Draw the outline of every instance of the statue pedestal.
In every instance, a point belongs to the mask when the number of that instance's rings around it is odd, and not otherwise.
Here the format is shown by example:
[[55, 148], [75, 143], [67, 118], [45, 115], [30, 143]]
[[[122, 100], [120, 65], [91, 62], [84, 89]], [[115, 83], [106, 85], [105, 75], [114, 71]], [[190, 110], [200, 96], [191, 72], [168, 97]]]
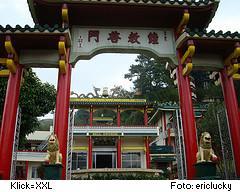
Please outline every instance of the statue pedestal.
[[220, 178], [216, 176], [216, 163], [212, 162], [200, 162], [195, 164], [196, 172], [196, 179], [205, 180], [218, 179]]
[[60, 180], [61, 178], [62, 172], [62, 168], [63, 168], [62, 164], [46, 164], [48, 165], [43, 165], [44, 170], [43, 171], [43, 179], [46, 180]]

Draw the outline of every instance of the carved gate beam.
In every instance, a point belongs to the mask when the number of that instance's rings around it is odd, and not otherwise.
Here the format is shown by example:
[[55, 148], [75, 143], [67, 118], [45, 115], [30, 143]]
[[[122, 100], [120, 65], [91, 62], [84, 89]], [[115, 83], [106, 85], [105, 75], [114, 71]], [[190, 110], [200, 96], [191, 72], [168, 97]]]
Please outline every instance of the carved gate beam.
[[238, 61], [238, 59], [240, 56], [240, 43], [238, 42], [237, 42], [234, 47], [234, 51], [225, 59], [224, 63], [227, 68], [227, 73], [228, 77], [233, 77], [235, 81], [240, 79], [239, 68], [240, 70], [240, 65]]
[[6, 64], [6, 62], [7, 58], [0, 58], [0, 64], [5, 66]]
[[180, 23], [179, 24], [176, 31], [176, 35], [178, 36], [182, 34], [187, 26], [188, 23], [190, 18], [190, 14], [188, 10], [189, 9], [185, 9]]
[[19, 60], [18, 54], [17, 53], [15, 49], [12, 44], [11, 38], [8, 34], [5, 39], [5, 49], [8, 54], [8, 57], [5, 59], [3, 59], [1, 60], [7, 62], [5, 63], [10, 72], [15, 74], [16, 72], [16, 66], [15, 62], [18, 62]]
[[62, 27], [65, 27], [67, 25], [68, 27], [69, 23], [69, 19], [68, 10], [67, 4], [63, 4], [62, 8], [61, 12], [62, 10]]
[[238, 73], [239, 68], [239, 64], [237, 63], [233, 64], [231, 64], [231, 65], [227, 67], [227, 71], [228, 77], [232, 77], [234, 74]]
[[188, 44], [187, 42], [188, 46], [187, 50], [183, 55], [183, 56], [181, 60], [181, 64], [184, 66], [182, 75], [185, 76], [189, 75], [192, 70], [193, 66], [192, 62], [192, 58], [195, 53], [195, 46], [193, 40], [188, 40]]
[[[9, 76], [10, 71], [8, 70], [10, 69], [2, 69], [4, 70], [0, 70], [0, 77], [5, 77]], [[0, 58], [0, 65], [5, 66], [6, 66], [7, 60], [7, 58]]]
[[[240, 80], [240, 74], [238, 73], [237, 73], [232, 76], [233, 80]], [[239, 68], [240, 70], [240, 65]]]
[[225, 63], [226, 66], [228, 66], [232, 64], [232, 60], [234, 59], [238, 59], [236, 58], [240, 57], [240, 44], [238, 41], [235, 45], [234, 51], [226, 58], [224, 63]]
[[60, 40], [58, 43], [59, 59], [60, 57], [59, 62], [59, 69], [62, 74], [65, 74], [66, 72], [66, 49], [65, 38], [66, 37], [62, 36], [61, 35]]
[[184, 68], [183, 69], [183, 73], [182, 71], [183, 76], [185, 76], [189, 75], [192, 70], [193, 66], [192, 61], [192, 59], [188, 58]]

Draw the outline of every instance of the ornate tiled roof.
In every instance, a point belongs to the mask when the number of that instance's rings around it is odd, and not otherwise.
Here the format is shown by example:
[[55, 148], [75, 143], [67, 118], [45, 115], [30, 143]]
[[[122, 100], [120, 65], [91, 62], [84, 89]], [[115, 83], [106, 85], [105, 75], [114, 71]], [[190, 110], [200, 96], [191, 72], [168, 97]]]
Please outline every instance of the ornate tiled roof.
[[45, 49], [54, 49], [54, 50], [58, 49], [58, 43], [60, 39], [60, 36], [64, 36], [66, 40], [66, 46], [69, 47], [71, 46], [71, 38], [70, 31], [68, 28], [64, 28], [60, 27], [57, 25], [52, 26], [46, 25], [40, 26], [42, 25], [36, 25], [33, 27], [28, 25], [22, 26], [18, 25], [14, 26], [6, 25], [7, 26], [2, 26], [0, 25], [0, 57], [6, 57], [7, 53], [2, 45], [4, 45], [5, 40], [7, 35], [10, 35], [13, 43], [14, 48], [18, 51], [24, 50]]
[[[45, 2], [52, 3], [92, 3], [110, 3], [129, 4], [146, 4], [151, 5], [149, 4], [160, 5], [164, 5], [187, 6], [204, 6], [212, 3], [219, 2], [219, 0], [197, 0], [199, 1], [193, 0], [74, 0], [76, 1], [68, 0], [64, 0], [66, 1], [60, 0], [44, 0]], [[28, 0], [28, 3], [31, 4], [33, 0]]]
[[[158, 108], [165, 109], [179, 109], [179, 104], [175, 102], [167, 102], [163, 103], [157, 103], [156, 107]], [[198, 111], [203, 111], [201, 110], [205, 111], [208, 105], [206, 104], [196, 104], [195, 106], [194, 104], [194, 108], [196, 111], [200, 110]]]
[[185, 31], [189, 36], [194, 37], [200, 37], [217, 38], [236, 39], [240, 39], [240, 33], [236, 32], [233, 33], [229, 31], [225, 32], [221, 31], [223, 30], [218, 31], [212, 30], [208, 32], [207, 30], [202, 30], [196, 29], [192, 30], [190, 29], [186, 29]]
[[201, 52], [209, 53], [209, 54], [213, 53], [221, 55], [227, 56], [228, 52], [232, 51], [233, 48], [235, 43], [240, 41], [240, 33], [238, 32], [229, 32], [231, 31], [223, 32], [222, 30], [218, 31], [212, 30], [211, 31], [195, 29], [186, 29], [179, 37], [176, 42], [176, 47], [178, 48], [184, 46], [186, 47], [187, 43], [187, 40], [191, 39], [197, 42], [198, 47], [197, 49], [198, 53]]
[[[73, 0], [33, 0], [28, 0], [29, 8], [35, 23], [48, 24], [56, 23], [60, 24], [62, 20], [60, 12], [64, 2], [67, 4], [69, 12], [69, 24], [72, 25], [91, 25], [89, 26], [98, 25], [112, 26], [116, 25], [120, 26], [145, 27], [175, 27], [181, 21], [183, 10], [188, 9], [191, 15], [188, 27], [193, 28], [197, 27], [202, 28], [206, 28], [214, 16], [219, 4], [219, 0]], [[107, 14], [111, 15], [111, 18], [107, 16]], [[141, 22], [135, 19], [139, 18]], [[159, 20], [155, 19], [159, 16]], [[160, 21], [164, 18], [164, 22]], [[141, 18], [143, 14], [145, 17]]]
[[28, 32], [47, 32], [51, 33], [56, 32], [60, 33], [68, 31], [68, 28], [64, 28], [57, 26], [59, 25], [53, 25], [55, 26], [51, 27], [48, 25], [44, 25], [42, 26], [37, 24], [33, 27], [26, 25], [23, 27], [19, 25], [17, 25], [14, 27], [7, 25], [4, 27], [0, 25], [0, 33], [14, 33], [19, 32], [23, 33]]

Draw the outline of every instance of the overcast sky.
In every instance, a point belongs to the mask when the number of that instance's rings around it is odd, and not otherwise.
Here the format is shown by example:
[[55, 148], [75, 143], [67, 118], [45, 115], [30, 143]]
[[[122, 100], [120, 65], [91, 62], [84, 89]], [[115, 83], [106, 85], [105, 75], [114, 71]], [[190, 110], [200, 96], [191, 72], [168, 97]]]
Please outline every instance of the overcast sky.
[[[86, 93], [92, 91], [92, 86], [102, 88], [106, 86], [110, 88], [114, 85], [123, 85], [124, 87], [129, 89], [133, 84], [124, 78], [124, 74], [128, 72], [129, 66], [135, 62], [136, 55], [124, 54], [101, 54], [96, 56], [90, 60], [86, 61], [79, 61], [73, 71], [72, 79], [71, 90], [80, 93]], [[212, 22], [209, 27], [209, 29], [221, 30], [226, 31], [231, 30], [232, 32], [239, 31], [240, 33], [240, 0], [221, 0], [220, 6]], [[26, 0], [0, 0], [0, 25], [4, 26], [8, 24], [13, 26], [17, 24], [24, 26], [26, 24], [33, 26], [33, 22], [30, 15]], [[56, 86], [57, 80], [57, 69], [36, 69], [37, 74], [42, 81], [46, 82], [50, 82]]]

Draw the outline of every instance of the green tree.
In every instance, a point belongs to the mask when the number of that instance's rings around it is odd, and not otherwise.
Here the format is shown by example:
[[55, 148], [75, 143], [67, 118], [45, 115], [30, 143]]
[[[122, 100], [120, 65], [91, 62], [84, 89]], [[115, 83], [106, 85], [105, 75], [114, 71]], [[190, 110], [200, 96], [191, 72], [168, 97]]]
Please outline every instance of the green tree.
[[[21, 109], [22, 114], [21, 119], [20, 140], [19, 147], [22, 148], [25, 142], [25, 137], [34, 131], [39, 128], [39, 122], [37, 117], [43, 116], [53, 110], [55, 106], [56, 94], [56, 90], [53, 85], [51, 85], [48, 83], [42, 83], [35, 73], [29, 68], [28, 71], [24, 70], [24, 75], [19, 101], [19, 105]], [[1, 101], [0, 99], [1, 114], [0, 118], [2, 118], [2, 113], [4, 102], [7, 84], [7, 78], [0, 78], [0, 93]]]
[[148, 57], [144, 55], [138, 55], [136, 60], [137, 64], [131, 65], [129, 71], [129, 73], [125, 74], [125, 78], [126, 78], [133, 82], [135, 89], [140, 89], [144, 97], [150, 101], [166, 102], [167, 101], [178, 101], [178, 94], [176, 86], [174, 86], [173, 81], [170, 77], [169, 73], [170, 72], [165, 69], [165, 64], [157, 62], [155, 59]]
[[134, 110], [128, 110], [121, 113], [121, 124], [124, 125], [144, 125], [144, 120], [143, 116], [144, 116], [142, 112]]
[[134, 96], [134, 92], [128, 91], [125, 89], [120, 85], [116, 85], [111, 89], [110, 90], [110, 97], [125, 98], [130, 98]]
[[204, 100], [222, 100], [223, 98], [221, 87], [222, 86], [217, 86], [215, 85], [213, 80], [209, 79], [209, 72], [201, 71], [194, 71], [192, 72], [191, 73], [192, 78], [193, 76], [195, 86], [196, 88], [197, 102], [201, 102]]
[[39, 126], [38, 130], [41, 131], [49, 131], [50, 130], [50, 126], [53, 126], [53, 119], [41, 119], [43, 120], [39, 120]]
[[77, 125], [87, 125], [89, 124], [89, 120], [90, 116], [89, 114], [90, 114], [88, 110], [84, 109], [80, 109], [75, 113], [74, 118], [74, 124]]

